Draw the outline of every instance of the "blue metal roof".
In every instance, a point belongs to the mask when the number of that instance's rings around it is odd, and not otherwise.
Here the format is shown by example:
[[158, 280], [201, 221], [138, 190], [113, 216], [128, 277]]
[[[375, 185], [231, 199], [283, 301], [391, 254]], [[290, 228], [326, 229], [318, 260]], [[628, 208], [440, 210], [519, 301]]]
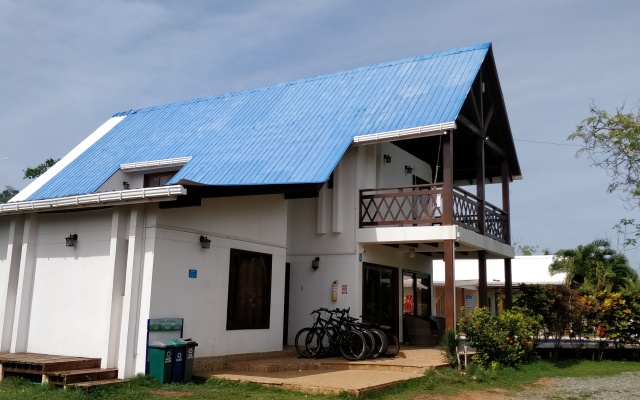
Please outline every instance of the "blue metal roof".
[[354, 136], [405, 129], [455, 121], [470, 88], [490, 48], [490, 43], [477, 45], [255, 89], [115, 114], [127, 117], [28, 198], [33, 200], [94, 193], [124, 163], [192, 156], [192, 158], [169, 183], [188, 182], [205, 185], [256, 185], [318, 183], [326, 181], [352, 142]]

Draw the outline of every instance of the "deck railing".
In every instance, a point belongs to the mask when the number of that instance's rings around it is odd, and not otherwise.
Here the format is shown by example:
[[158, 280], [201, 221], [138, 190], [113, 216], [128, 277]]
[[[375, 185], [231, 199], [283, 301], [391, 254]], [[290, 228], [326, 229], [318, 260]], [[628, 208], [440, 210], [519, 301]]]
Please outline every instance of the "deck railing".
[[[443, 184], [426, 184], [413, 186], [360, 190], [360, 227], [393, 226], [419, 226], [442, 225]], [[455, 224], [462, 226], [470, 230], [481, 233], [479, 217], [481, 202], [478, 197], [454, 185], [453, 194], [453, 214]], [[484, 224], [484, 235], [506, 243], [505, 231], [508, 215], [504, 211], [485, 201]]]

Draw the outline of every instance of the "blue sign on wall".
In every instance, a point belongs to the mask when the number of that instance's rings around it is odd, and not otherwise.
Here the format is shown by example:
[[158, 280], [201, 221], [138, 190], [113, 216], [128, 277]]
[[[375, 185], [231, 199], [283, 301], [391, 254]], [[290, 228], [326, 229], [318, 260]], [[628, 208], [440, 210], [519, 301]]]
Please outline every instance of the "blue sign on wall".
[[190, 269], [189, 272], [189, 278], [195, 279], [196, 277], [197, 279], [197, 270], [195, 269]]

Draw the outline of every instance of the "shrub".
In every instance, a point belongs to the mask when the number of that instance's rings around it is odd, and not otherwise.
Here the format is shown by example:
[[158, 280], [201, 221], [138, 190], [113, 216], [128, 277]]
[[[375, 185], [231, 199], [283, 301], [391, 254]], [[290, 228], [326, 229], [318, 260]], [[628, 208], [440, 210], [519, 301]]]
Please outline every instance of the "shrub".
[[441, 350], [441, 352], [448, 362], [453, 366], [457, 366], [457, 352], [458, 346], [460, 342], [460, 338], [454, 329], [447, 329], [439, 340], [437, 348]]
[[459, 325], [461, 331], [465, 332], [468, 343], [478, 351], [473, 360], [486, 367], [494, 362], [508, 366], [515, 366], [522, 363], [527, 363], [536, 359], [537, 355], [535, 351], [534, 334], [539, 330], [540, 326], [538, 319], [524, 314], [517, 310], [508, 310], [495, 317], [491, 315], [487, 308], [478, 308], [461, 317]]

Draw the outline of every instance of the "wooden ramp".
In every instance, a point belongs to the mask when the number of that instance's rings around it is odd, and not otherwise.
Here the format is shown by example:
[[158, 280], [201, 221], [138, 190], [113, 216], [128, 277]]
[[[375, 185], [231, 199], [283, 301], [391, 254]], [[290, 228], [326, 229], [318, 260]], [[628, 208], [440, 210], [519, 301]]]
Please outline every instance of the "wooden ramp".
[[72, 357], [32, 353], [0, 353], [0, 381], [4, 380], [7, 374], [35, 376], [41, 376], [41, 383], [48, 382], [55, 385], [65, 387], [74, 386], [86, 388], [100, 385], [125, 382], [126, 380], [117, 379], [118, 370], [114, 368], [101, 369], [101, 359], [95, 358]]

